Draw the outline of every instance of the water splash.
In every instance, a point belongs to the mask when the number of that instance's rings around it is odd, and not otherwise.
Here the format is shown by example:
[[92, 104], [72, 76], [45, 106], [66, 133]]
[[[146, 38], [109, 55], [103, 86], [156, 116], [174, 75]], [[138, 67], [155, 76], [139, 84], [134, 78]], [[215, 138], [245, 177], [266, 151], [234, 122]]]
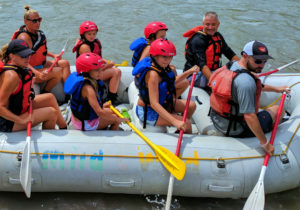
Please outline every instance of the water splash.
[[[163, 210], [165, 206], [166, 202], [166, 196], [161, 196], [158, 194], [154, 194], [156, 195], [149, 195], [145, 196], [146, 201], [151, 204], [152, 204], [156, 205], [153, 207], [157, 209], [161, 209]], [[180, 205], [179, 200], [175, 198], [171, 202], [171, 208], [174, 209], [180, 209], [181, 206]]]

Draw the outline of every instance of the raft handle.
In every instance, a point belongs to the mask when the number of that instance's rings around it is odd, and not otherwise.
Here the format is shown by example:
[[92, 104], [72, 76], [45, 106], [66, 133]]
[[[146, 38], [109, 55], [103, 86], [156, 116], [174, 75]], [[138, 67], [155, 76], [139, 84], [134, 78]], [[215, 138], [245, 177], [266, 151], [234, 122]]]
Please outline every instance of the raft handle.
[[282, 163], [285, 164], [289, 163], [289, 160], [286, 154], [280, 154], [280, 156], [279, 156]]
[[220, 168], [225, 168], [226, 166], [224, 159], [223, 161], [220, 157], [218, 158], [217, 159], [217, 167]]
[[17, 154], [17, 158], [16, 156], [17, 160], [18, 161], [20, 162], [22, 159], [22, 152], [19, 151]]

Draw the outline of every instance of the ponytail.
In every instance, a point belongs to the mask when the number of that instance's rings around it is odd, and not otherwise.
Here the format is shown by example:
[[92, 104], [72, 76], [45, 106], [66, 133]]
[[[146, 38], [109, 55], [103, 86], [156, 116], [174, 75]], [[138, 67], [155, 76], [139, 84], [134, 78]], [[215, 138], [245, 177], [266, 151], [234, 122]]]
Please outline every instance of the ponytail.
[[25, 5], [24, 7], [25, 11], [24, 15], [24, 19], [28, 19], [30, 14], [37, 13], [37, 11], [32, 9], [31, 10], [29, 5]]

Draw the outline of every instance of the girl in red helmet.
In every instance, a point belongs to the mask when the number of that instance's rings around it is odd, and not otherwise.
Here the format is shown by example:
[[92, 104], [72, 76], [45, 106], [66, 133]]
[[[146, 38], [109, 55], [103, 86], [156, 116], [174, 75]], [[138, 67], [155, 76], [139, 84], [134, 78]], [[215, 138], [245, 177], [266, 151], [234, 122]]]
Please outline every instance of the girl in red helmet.
[[[35, 51], [35, 52], [30, 59], [28, 67], [32, 70], [36, 78], [35, 83], [45, 83], [45, 87], [43, 88], [42, 92], [46, 93], [51, 91], [53, 87], [57, 84], [63, 79], [63, 82], [67, 79], [70, 74], [70, 63], [66, 60], [59, 60], [56, 66], [49, 72], [45, 71], [51, 66], [58, 55], [52, 53], [47, 50], [47, 42], [46, 37], [40, 29], [40, 25], [42, 21], [42, 19], [37, 11], [32, 9], [27, 5], [25, 6], [24, 21], [25, 25], [22, 26], [13, 34], [12, 39], [22, 39], [26, 41], [31, 49]], [[46, 57], [52, 57], [54, 60], [47, 60]], [[68, 100], [66, 97], [66, 101]]]
[[194, 102], [190, 102], [187, 116], [188, 120], [184, 123], [182, 120], [182, 116], [177, 115], [177, 113], [183, 113], [185, 108], [186, 100], [176, 99], [178, 92], [176, 85], [186, 79], [191, 73], [199, 71], [199, 67], [195, 66], [183, 74], [176, 76], [174, 72], [170, 67], [170, 63], [172, 59], [176, 54], [176, 50], [175, 47], [171, 41], [163, 39], [157, 39], [151, 44], [150, 51], [150, 57], [145, 58], [137, 64], [133, 71], [133, 75], [139, 74], [139, 98], [136, 109], [136, 113], [139, 119], [144, 122], [144, 127], [148, 124], [155, 126], [175, 126], [177, 129], [182, 130], [187, 133], [191, 133], [192, 131], [190, 119], [195, 110], [196, 106]]
[[76, 63], [76, 68], [77, 72], [72, 73], [66, 81], [64, 88], [65, 92], [66, 93], [71, 95], [71, 106], [72, 114], [71, 119], [73, 124], [76, 129], [85, 131], [90, 130], [103, 129], [110, 125], [110, 130], [118, 130], [120, 122], [128, 121], [128, 119], [120, 118], [113, 113], [109, 107], [110, 103], [103, 103], [103, 95], [105, 87], [101, 79], [105, 71], [106, 62], [98, 55], [94, 53], [84, 53], [77, 58]]
[[150, 48], [150, 44], [155, 40], [161, 38], [165, 38], [166, 36], [166, 32], [168, 29], [166, 25], [162, 22], [152, 22], [148, 24], [145, 26], [144, 31], [145, 38], [141, 37], [137, 39], [131, 43], [130, 48], [134, 52], [132, 60], [132, 65], [134, 68], [136, 64], [141, 60], [146, 57], [150, 56], [149, 52]]
[[[78, 58], [81, 54], [86, 53], [92, 52], [102, 57], [102, 49], [101, 42], [96, 38], [98, 30], [97, 26], [94, 22], [90, 21], [86, 21], [81, 24], [79, 28], [80, 38], [78, 38], [73, 49], [73, 53], [76, 52], [76, 58]], [[107, 100], [111, 100], [113, 104], [116, 104], [117, 98], [117, 91], [121, 77], [121, 71], [120, 69], [115, 67], [113, 62], [108, 63], [107, 60], [103, 59], [105, 63], [105, 65], [103, 68], [103, 72], [100, 79], [103, 81], [105, 81], [109, 80], [108, 85], [108, 91]]]

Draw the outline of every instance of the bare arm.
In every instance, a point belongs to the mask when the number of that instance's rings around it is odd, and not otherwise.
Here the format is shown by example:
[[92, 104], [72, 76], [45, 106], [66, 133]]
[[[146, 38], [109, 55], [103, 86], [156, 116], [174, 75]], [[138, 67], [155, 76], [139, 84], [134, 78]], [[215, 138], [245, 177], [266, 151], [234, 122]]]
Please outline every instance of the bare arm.
[[143, 50], [140, 58], [139, 61], [143, 60], [145, 57], [150, 57], [149, 50], [150, 52], [150, 45], [147, 45]]
[[13, 113], [7, 108], [9, 103], [9, 98], [13, 92], [17, 90], [19, 83], [20, 80], [16, 72], [11, 71], [7, 71], [7, 72], [2, 73], [2, 76], [0, 84], [0, 116], [1, 116], [6, 119], [19, 124], [25, 124], [28, 122], [29, 118], [28, 119], [24, 119], [17, 115]]
[[208, 66], [206, 64], [204, 67], [203, 65], [202, 72], [207, 79], [209, 80], [209, 79], [212, 74], [212, 73]]
[[175, 85], [175, 87], [177, 83], [179, 83], [185, 79], [189, 76], [194, 73], [198, 73], [200, 69], [197, 65], [194, 65], [194, 66], [186, 71], [185, 71], [181, 74], [177, 76], [176, 75]]
[[172, 125], [176, 127], [178, 127], [178, 124], [181, 124], [182, 122], [173, 117], [165, 108], [160, 105], [159, 100], [159, 83], [161, 80], [161, 79], [157, 73], [153, 71], [151, 71], [147, 73], [146, 78], [146, 84], [148, 85], [149, 93], [150, 104], [153, 109], [159, 114], [159, 116], [163, 118], [167, 121]]
[[[116, 121], [122, 122], [121, 118], [117, 117], [111, 110], [107, 109], [105, 110], [102, 108], [100, 106], [96, 96], [96, 93], [93, 87], [87, 84], [85, 84], [82, 89], [82, 97], [87, 98], [89, 103], [92, 108], [96, 113], [98, 116], [104, 119]], [[108, 110], [110, 111], [107, 111]]]
[[[258, 119], [256, 113], [246, 113], [248, 114], [244, 114], [244, 118], [248, 126], [253, 133], [257, 138], [259, 141], [261, 145], [265, 145], [268, 141], [261, 127]], [[268, 143], [267, 145], [262, 148], [269, 154], [270, 154], [271, 156], [274, 151], [274, 147], [270, 144]]]
[[264, 88], [262, 89], [263, 91], [272, 92], [282, 93], [285, 92], [289, 93], [290, 91], [289, 87], [287, 86], [280, 86], [278, 87], [272, 86], [265, 84], [264, 83]]
[[239, 61], [239, 57], [236, 55], [234, 55], [231, 60], [232, 61]]

